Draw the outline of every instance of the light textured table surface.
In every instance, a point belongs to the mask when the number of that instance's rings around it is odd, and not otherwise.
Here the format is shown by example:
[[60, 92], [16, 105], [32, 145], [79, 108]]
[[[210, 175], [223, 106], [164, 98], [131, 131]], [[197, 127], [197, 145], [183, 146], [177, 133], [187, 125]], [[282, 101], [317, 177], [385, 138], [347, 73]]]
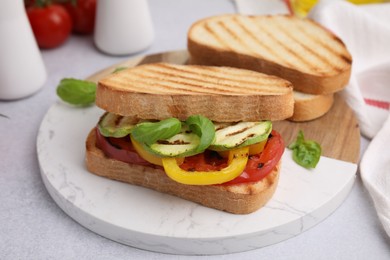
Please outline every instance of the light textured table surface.
[[[343, 204], [331, 215], [322, 222], [305, 232], [291, 239], [260, 249], [236, 254], [201, 257], [168, 255], [140, 250], [111, 241], [86, 229], [67, 216], [55, 203], [46, 190], [41, 179], [36, 150], [36, 139], [40, 123], [48, 109], [57, 99], [55, 89], [59, 81], [65, 77], [84, 78], [101, 69], [132, 57], [128, 56], [113, 57], [101, 53], [94, 46], [92, 36], [73, 36], [62, 46], [56, 49], [41, 51], [49, 76], [42, 90], [30, 97], [15, 101], [0, 101], [0, 114], [8, 116], [0, 118], [0, 259], [192, 259], [196, 258], [221, 259], [390, 259], [390, 240], [384, 232], [378, 219], [372, 202], [358, 177], [352, 191]], [[155, 31], [155, 39], [153, 45], [141, 54], [149, 54], [182, 49], [186, 49], [186, 31], [195, 20], [211, 15], [235, 12], [234, 5], [229, 0], [189, 0], [185, 1], [175, 0], [149, 0]], [[362, 139], [362, 152], [368, 143]]]

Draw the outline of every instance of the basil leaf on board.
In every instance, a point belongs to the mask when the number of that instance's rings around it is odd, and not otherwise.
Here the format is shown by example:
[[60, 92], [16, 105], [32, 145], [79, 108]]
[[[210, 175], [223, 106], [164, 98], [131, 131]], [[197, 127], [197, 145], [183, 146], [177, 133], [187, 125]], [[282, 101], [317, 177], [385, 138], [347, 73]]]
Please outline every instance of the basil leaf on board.
[[288, 148], [293, 150], [293, 160], [298, 164], [305, 168], [315, 168], [318, 163], [319, 162], [322, 150], [320, 145], [316, 142], [311, 140], [305, 140], [303, 132], [300, 130], [297, 137], [296, 141], [292, 143], [288, 146]]
[[81, 80], [70, 78], [62, 79], [57, 87], [57, 94], [63, 101], [73, 105], [87, 106], [92, 104], [95, 102], [96, 90], [96, 84], [92, 82]]
[[199, 115], [195, 115], [188, 117], [185, 123], [189, 126], [190, 130], [200, 137], [200, 142], [196, 149], [194, 150], [193, 154], [201, 153], [202, 152], [209, 147], [212, 142], [214, 141], [215, 135], [215, 127], [211, 120], [203, 116]]
[[174, 118], [170, 118], [157, 122], [146, 122], [138, 124], [135, 127], [132, 131], [133, 138], [137, 141], [141, 143], [145, 143], [146, 145], [150, 145], [160, 140], [167, 139], [179, 133], [181, 129], [181, 123], [178, 119]]

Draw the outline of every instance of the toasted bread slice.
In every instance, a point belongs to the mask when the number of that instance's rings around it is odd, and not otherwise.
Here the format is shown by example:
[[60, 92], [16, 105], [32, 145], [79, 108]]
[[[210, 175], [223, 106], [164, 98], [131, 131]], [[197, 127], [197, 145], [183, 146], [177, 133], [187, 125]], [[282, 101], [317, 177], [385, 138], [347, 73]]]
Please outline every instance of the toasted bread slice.
[[159, 63], [143, 65], [125, 70], [111, 75], [99, 81], [96, 97], [96, 105], [109, 112], [125, 116], [136, 116], [143, 119], [162, 119], [174, 117], [184, 120], [191, 115], [200, 114], [214, 121], [225, 122], [271, 120], [282, 120], [293, 115], [293, 96], [291, 83], [283, 79], [248, 70], [224, 67], [180, 65]]
[[327, 94], [336, 92], [344, 88], [350, 78], [352, 58], [342, 41], [328, 30], [311, 20], [288, 15], [249, 16], [237, 15], [225, 15], [207, 18], [194, 23], [188, 31], [188, 49], [193, 63], [204, 65], [228, 66], [248, 69], [284, 78], [293, 83], [294, 89], [305, 93], [318, 94]]
[[280, 167], [280, 162], [270, 174], [260, 181], [246, 184], [241, 184], [228, 186], [216, 185], [201, 186], [180, 184], [169, 178], [161, 168], [130, 164], [106, 157], [102, 151], [96, 147], [96, 140], [95, 129], [93, 129], [88, 136], [86, 143], [86, 165], [88, 170], [93, 173], [100, 176], [119, 181], [140, 186], [179, 197], [190, 201], [204, 205], [204, 206], [237, 214], [245, 214], [253, 212], [265, 205], [270, 199], [274, 193], [278, 182]]
[[294, 112], [293, 116], [289, 118], [289, 120], [298, 122], [305, 121], [309, 121], [318, 118], [322, 116], [328, 112], [332, 106], [334, 101], [334, 94], [318, 95], [308, 94], [297, 91], [294, 91]]

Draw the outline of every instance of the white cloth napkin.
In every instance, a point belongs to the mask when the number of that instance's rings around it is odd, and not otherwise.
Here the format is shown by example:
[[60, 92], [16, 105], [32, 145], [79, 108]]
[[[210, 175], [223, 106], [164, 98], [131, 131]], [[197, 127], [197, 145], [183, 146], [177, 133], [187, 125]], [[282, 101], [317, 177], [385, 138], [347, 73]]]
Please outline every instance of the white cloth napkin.
[[389, 151], [390, 141], [390, 113], [388, 118], [384, 125], [369, 145], [360, 163], [360, 174], [366, 188], [369, 192], [374, 202], [378, 216], [382, 223], [386, 232], [390, 237], [390, 155]]
[[322, 1], [309, 13], [309, 17], [315, 20], [332, 31], [342, 39], [351, 53], [353, 58], [352, 76], [349, 84], [343, 92], [347, 102], [354, 110], [358, 117], [362, 134], [369, 138], [373, 138], [362, 158], [360, 165], [360, 175], [366, 188], [370, 194], [376, 208], [378, 216], [382, 223], [386, 232], [390, 237], [390, 154], [389, 150], [390, 144], [390, 116], [388, 112], [390, 100], [390, 16], [390, 4], [384, 4], [365, 6], [356, 6], [344, 1], [329, 1]]
[[386, 109], [374, 109], [371, 107], [380, 106], [388, 108], [390, 96], [390, 19], [386, 13], [382, 11], [387, 9], [388, 15], [390, 12], [390, 4], [381, 4], [366, 6], [357, 6], [343, 1], [323, 0], [309, 13], [309, 17], [315, 20], [332, 31], [342, 39], [353, 56], [352, 76], [349, 84], [343, 92], [346, 101], [356, 113], [359, 121], [362, 134], [369, 138], [373, 138], [379, 130], [387, 116]]
[[[390, 4], [374, 4], [357, 6], [345, 1], [322, 0], [312, 9], [308, 16], [333, 32], [341, 38], [351, 53], [353, 58], [352, 74], [350, 82], [342, 93], [346, 101], [355, 112], [358, 118], [362, 135], [372, 140], [362, 158], [360, 166], [360, 173], [364, 184], [373, 199], [376, 210], [386, 232], [390, 237], [390, 116], [389, 112], [390, 100]], [[254, 0], [236, 0], [238, 12], [244, 14], [254, 14], [253, 10], [260, 9], [261, 14], [265, 13], [262, 5], [263, 1], [256, 1], [260, 7], [254, 8]], [[264, 0], [274, 2], [280, 0]], [[278, 13], [273, 8], [272, 13]], [[284, 12], [281, 8], [280, 13]]]

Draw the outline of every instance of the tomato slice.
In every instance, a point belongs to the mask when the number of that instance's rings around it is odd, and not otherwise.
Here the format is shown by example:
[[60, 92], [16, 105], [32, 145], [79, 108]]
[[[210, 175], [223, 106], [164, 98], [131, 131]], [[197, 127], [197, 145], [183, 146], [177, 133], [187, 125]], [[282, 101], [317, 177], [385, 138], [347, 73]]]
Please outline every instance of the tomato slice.
[[180, 166], [181, 169], [188, 171], [217, 171], [228, 166], [228, 159], [220, 156], [217, 152], [209, 150], [205, 150], [204, 152], [199, 154], [188, 157], [186, 157], [184, 161]]
[[221, 185], [229, 185], [242, 183], [259, 181], [265, 177], [270, 173], [280, 160], [284, 152], [284, 142], [282, 138], [279, 133], [274, 130], [272, 130], [266, 145], [264, 149], [260, 154], [254, 155], [249, 156], [247, 165], [245, 169], [241, 175], [230, 181]]

